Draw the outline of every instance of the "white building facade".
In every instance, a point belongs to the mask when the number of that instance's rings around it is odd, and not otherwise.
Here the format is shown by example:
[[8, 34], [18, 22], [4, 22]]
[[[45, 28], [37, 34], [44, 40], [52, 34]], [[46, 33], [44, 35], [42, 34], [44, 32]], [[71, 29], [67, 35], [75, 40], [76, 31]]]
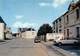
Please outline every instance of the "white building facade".
[[0, 40], [4, 40], [4, 23], [0, 23]]
[[3, 20], [1, 16], [0, 17], [0, 40], [4, 40], [6, 38], [5, 34], [6, 24]]
[[53, 22], [53, 32], [56, 33], [63, 33], [64, 34], [64, 38], [75, 38], [80, 39], [80, 1], [79, 1], [75, 3], [74, 2], [70, 4], [70, 5], [67, 12], [58, 18]]
[[21, 33], [22, 38], [31, 39], [31, 38], [35, 38], [37, 34], [37, 32], [35, 31], [26, 31]]
[[35, 38], [37, 34], [37, 32], [32, 28], [19, 28], [18, 30], [19, 34], [19, 37], [24, 38], [30, 39], [31, 38]]

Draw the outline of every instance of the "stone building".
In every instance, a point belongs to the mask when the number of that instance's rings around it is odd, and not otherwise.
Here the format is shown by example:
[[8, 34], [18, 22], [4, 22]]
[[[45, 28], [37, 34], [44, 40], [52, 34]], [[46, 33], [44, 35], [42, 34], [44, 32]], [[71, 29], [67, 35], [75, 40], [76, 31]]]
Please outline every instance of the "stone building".
[[5, 30], [6, 28], [6, 24], [0, 15], [0, 40], [4, 40], [6, 38], [5, 33], [6, 35]]
[[56, 33], [63, 33], [64, 34], [64, 38], [73, 38], [80, 39], [80, 0], [79, 1], [75, 3], [76, 2], [73, 2], [70, 4], [68, 9], [66, 13], [65, 13], [54, 21], [53, 24], [53, 32]]

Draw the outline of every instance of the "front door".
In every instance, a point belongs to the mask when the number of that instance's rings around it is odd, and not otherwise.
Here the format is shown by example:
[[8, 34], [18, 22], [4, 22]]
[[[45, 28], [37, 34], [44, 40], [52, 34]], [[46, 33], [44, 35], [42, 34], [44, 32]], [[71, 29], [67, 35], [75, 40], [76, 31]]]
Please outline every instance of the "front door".
[[67, 29], [67, 38], [69, 38], [69, 29]]
[[75, 28], [77, 29], [77, 38], [80, 38], [80, 27]]

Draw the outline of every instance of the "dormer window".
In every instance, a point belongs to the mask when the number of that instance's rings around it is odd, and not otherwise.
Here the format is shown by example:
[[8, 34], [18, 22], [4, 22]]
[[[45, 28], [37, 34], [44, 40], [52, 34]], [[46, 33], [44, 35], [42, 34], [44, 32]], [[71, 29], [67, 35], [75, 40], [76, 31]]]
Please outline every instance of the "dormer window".
[[76, 3], [78, 3], [74, 0], [72, 0], [71, 4], [69, 6], [68, 10], [70, 11], [76, 8]]
[[68, 9], [69, 10], [71, 11], [72, 10], [76, 8], [76, 4], [74, 2], [72, 5], [71, 3]]

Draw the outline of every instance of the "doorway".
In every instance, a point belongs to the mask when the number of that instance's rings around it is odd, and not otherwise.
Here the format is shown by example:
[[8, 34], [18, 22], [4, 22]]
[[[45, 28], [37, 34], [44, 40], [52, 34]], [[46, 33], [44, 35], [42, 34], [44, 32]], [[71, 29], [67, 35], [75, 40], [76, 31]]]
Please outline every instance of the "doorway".
[[77, 32], [76, 36], [77, 34], [77, 38], [80, 38], [80, 27], [76, 27]]
[[69, 39], [69, 29], [67, 29], [67, 39]]

